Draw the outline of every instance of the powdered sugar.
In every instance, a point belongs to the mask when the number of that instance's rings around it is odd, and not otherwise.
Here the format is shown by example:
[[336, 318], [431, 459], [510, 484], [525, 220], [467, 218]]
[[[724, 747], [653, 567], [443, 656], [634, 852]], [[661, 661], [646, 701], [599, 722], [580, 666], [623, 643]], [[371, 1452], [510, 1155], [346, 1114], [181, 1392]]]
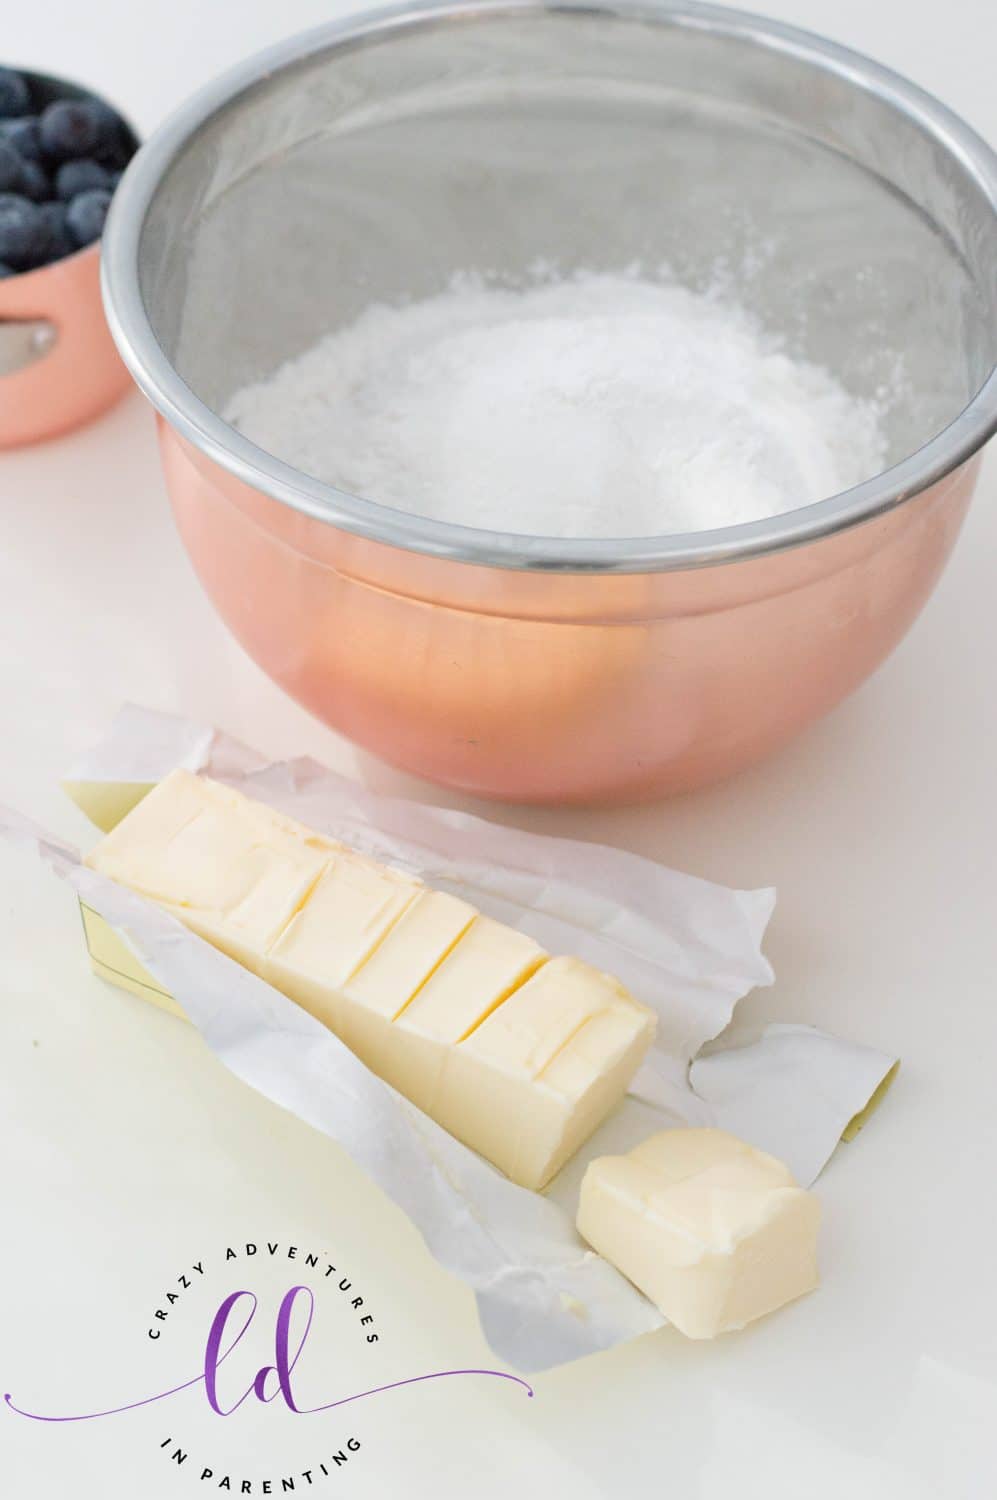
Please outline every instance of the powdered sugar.
[[561, 537], [619, 537], [701, 530], [770, 516], [820, 500], [876, 474], [884, 465], [885, 447], [877, 405], [850, 395], [825, 369], [781, 352], [777, 342], [732, 301], [628, 275], [588, 274], [513, 291], [461, 277], [445, 293], [403, 306], [372, 305], [356, 321], [232, 397], [225, 416], [261, 447], [302, 470], [347, 491], [405, 511], [475, 527]]

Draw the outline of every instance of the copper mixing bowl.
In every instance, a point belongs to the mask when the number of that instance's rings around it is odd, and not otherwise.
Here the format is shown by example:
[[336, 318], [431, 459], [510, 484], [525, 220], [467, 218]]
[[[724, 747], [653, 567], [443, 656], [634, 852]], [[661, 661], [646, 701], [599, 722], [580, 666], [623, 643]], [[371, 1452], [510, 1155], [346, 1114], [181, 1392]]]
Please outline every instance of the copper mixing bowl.
[[[121, 353], [159, 413], [165, 473], [179, 528], [206, 590], [244, 647], [276, 681], [331, 726], [408, 771], [484, 796], [538, 802], [632, 799], [698, 786], [765, 756], [855, 688], [898, 642], [935, 586], [973, 491], [979, 452], [997, 422], [997, 160], [971, 131], [929, 96], [863, 57], [776, 23], [700, 4], [540, 5], [501, 1], [387, 11], [334, 24], [271, 49], [193, 98], [141, 151], [116, 198], [105, 237], [104, 298]], [[900, 392], [887, 417], [890, 468], [851, 490], [769, 520], [698, 533], [617, 540], [560, 540], [484, 531], [411, 516], [328, 486], [268, 455], [219, 417], [233, 391], [354, 317], [365, 304], [440, 291], [456, 269], [481, 268], [516, 278], [540, 258], [567, 269], [667, 264], [686, 285], [702, 286], [724, 266], [740, 298], [796, 352], [830, 368], [853, 393]]]

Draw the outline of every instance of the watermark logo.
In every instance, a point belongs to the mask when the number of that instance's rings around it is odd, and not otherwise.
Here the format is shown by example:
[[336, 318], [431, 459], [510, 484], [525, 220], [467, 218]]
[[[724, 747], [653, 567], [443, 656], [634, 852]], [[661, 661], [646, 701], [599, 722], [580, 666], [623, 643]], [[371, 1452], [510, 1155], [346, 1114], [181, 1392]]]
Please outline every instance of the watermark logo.
[[[198, 1391], [213, 1417], [223, 1419], [275, 1405], [298, 1418], [314, 1418], [367, 1403], [405, 1387], [430, 1386], [460, 1379], [491, 1379], [516, 1385], [530, 1398], [534, 1392], [526, 1381], [509, 1372], [488, 1368], [447, 1368], [416, 1372], [387, 1382], [331, 1391], [316, 1390], [314, 1372], [309, 1370], [308, 1349], [322, 1342], [321, 1293], [324, 1285], [335, 1291], [356, 1318], [363, 1346], [373, 1346], [382, 1340], [375, 1315], [359, 1292], [327, 1259], [272, 1241], [263, 1243], [263, 1256], [271, 1261], [298, 1261], [302, 1271], [277, 1293], [261, 1296], [249, 1283], [249, 1264], [261, 1251], [253, 1241], [237, 1250], [227, 1246], [220, 1264], [232, 1277], [231, 1261], [243, 1260], [238, 1280], [214, 1306], [206, 1326], [194, 1331], [199, 1340], [199, 1360], [192, 1376], [165, 1389], [89, 1409], [53, 1413], [15, 1391], [2, 1395], [7, 1411], [19, 1418], [41, 1424], [85, 1423], [125, 1416], [145, 1408], [163, 1408], [186, 1392]], [[191, 1468], [204, 1487], [246, 1495], [286, 1494], [310, 1488], [350, 1462], [362, 1447], [359, 1438], [346, 1434], [336, 1448], [306, 1467], [296, 1467], [273, 1478], [243, 1478], [212, 1462], [193, 1461]], [[207, 1277], [203, 1258], [176, 1280], [182, 1290], [165, 1294], [166, 1308], [157, 1308], [147, 1332], [148, 1339], [158, 1343], [175, 1305], [198, 1277]], [[240, 1363], [237, 1352], [252, 1329], [257, 1336], [264, 1324], [273, 1356], [254, 1370]], [[180, 1471], [191, 1461], [191, 1448], [169, 1433], [158, 1442], [159, 1448]]]

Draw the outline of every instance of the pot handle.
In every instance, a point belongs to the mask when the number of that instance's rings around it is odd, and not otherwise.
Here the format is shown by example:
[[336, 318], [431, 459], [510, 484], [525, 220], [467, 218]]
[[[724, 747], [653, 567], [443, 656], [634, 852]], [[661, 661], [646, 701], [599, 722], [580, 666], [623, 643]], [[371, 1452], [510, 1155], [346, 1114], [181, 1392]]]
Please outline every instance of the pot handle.
[[49, 353], [56, 343], [58, 336], [56, 325], [45, 319], [4, 319], [0, 316], [0, 377], [17, 373]]

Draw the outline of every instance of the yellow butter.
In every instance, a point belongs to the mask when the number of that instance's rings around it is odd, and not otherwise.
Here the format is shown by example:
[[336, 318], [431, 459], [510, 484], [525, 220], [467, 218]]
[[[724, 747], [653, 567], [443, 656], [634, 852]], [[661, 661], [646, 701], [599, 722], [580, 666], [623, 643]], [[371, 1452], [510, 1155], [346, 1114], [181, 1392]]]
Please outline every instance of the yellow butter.
[[423, 888], [384, 939], [344, 986], [344, 993], [354, 1004], [393, 1021], [447, 956], [478, 914], [473, 906], [446, 893]]
[[[471, 905], [446, 894], [424, 889], [416, 896], [378, 946], [344, 986], [339, 1001], [339, 1036], [381, 1077], [405, 1092], [405, 1053], [415, 1051], [392, 1023], [443, 961], [479, 914]], [[407, 1073], [412, 1074], [416, 1059], [410, 1058]]]
[[118, 987], [149, 1001], [172, 1015], [186, 1020], [184, 1012], [172, 996], [141, 963], [127, 944], [101, 915], [81, 901], [80, 905], [86, 943], [94, 973]]
[[93, 824], [104, 832], [108, 832], [130, 812], [156, 784], [148, 782], [96, 781], [66, 780], [61, 783], [63, 789]]
[[581, 1236], [636, 1284], [680, 1331], [692, 1338], [711, 1338], [721, 1332], [739, 1328], [813, 1289], [817, 1285], [816, 1244], [821, 1210], [815, 1196], [798, 1187], [786, 1165], [717, 1129], [673, 1129], [655, 1135], [625, 1156], [600, 1158], [590, 1163], [582, 1183], [577, 1224]]
[[264, 970], [266, 978], [342, 1036], [343, 1032], [343, 987], [374, 952], [418, 894], [421, 884], [346, 850], [336, 854], [317, 880], [307, 899], [282, 932], [270, 940]]
[[654, 1037], [654, 1017], [615, 980], [576, 958], [552, 958], [446, 1055], [434, 1115], [453, 1134], [470, 1141], [516, 1182], [540, 1187], [549, 1181], [621, 1099]]
[[371, 1066], [427, 1113], [434, 1114], [444, 1061], [448, 1051], [474, 1029], [540, 966], [547, 954], [533, 939], [478, 913], [462, 936], [393, 1023], [384, 1055]]
[[[209, 942], [262, 976], [336, 1032], [371, 1069], [525, 1186], [541, 1188], [619, 1100], [653, 1036], [654, 1017], [616, 982], [576, 959], [551, 959], [534, 939], [476, 912], [474, 907], [323, 837], [224, 786], [179, 770], [146, 796], [88, 856], [89, 866], [159, 902]], [[142, 994], [145, 981], [126, 971], [127, 950], [111, 955], [105, 933], [94, 928], [91, 950], [98, 972], [119, 973], [118, 981]]]
[[270, 946], [279, 937], [341, 847], [235, 791], [179, 769], [139, 802], [87, 857], [86, 863], [101, 873], [163, 904], [200, 936], [257, 973]]

